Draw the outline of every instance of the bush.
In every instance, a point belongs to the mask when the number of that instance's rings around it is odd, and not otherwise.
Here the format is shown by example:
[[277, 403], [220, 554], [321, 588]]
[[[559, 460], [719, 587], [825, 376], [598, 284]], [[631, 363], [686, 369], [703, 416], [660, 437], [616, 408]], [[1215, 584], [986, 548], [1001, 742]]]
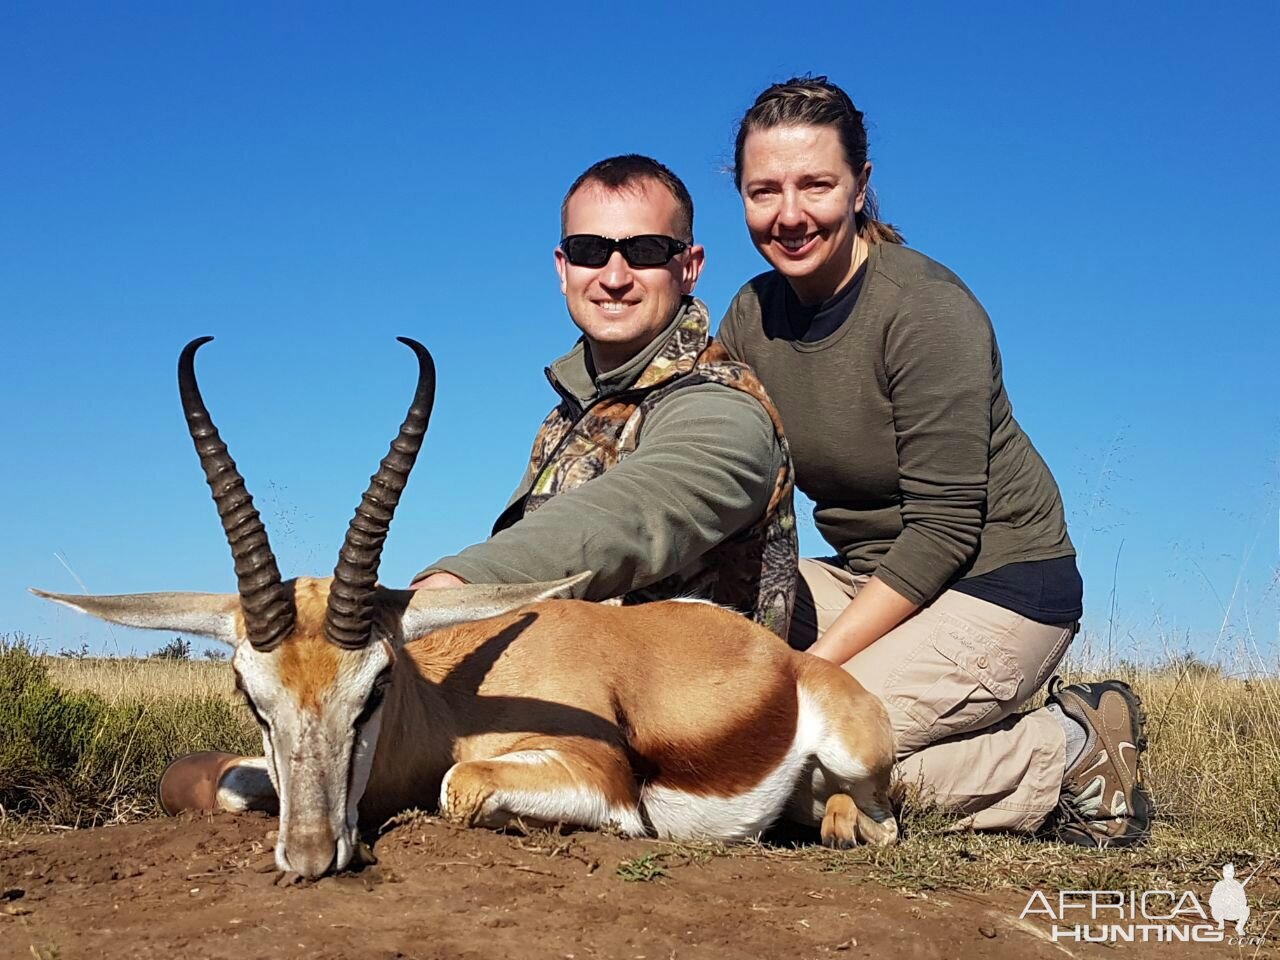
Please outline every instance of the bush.
[[159, 649], [152, 657], [158, 659], [180, 661], [187, 661], [191, 659], [191, 653], [192, 649], [190, 641], [180, 637], [176, 637]]
[[220, 749], [251, 753], [260, 752], [260, 739], [242, 707], [218, 697], [185, 697], [160, 700], [131, 699], [109, 704], [95, 692], [63, 690], [50, 680], [46, 666], [25, 642], [0, 639], [0, 807], [13, 816], [83, 826], [155, 813], [155, 786], [165, 765], [178, 755], [197, 750]]

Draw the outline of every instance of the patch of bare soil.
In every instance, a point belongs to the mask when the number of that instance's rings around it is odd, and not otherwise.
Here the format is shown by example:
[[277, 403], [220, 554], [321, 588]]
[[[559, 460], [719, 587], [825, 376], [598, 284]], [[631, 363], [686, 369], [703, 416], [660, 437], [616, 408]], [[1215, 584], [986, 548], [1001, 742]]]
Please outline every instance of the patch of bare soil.
[[[377, 864], [357, 873], [294, 884], [275, 870], [272, 854], [274, 819], [220, 814], [26, 838], [0, 849], [0, 957], [46, 960], [77, 958], [378, 958], [620, 958], [651, 960], [682, 958], [863, 957], [1046, 958], [1111, 956], [1116, 950], [1093, 944], [1051, 944], [1040, 926], [1017, 920], [1027, 894], [976, 895], [958, 891], [922, 895], [887, 889], [851, 873], [825, 871], [822, 857], [795, 858], [741, 850], [730, 856], [595, 834], [519, 836], [460, 829], [426, 817], [393, 829], [376, 843]], [[1123, 955], [1168, 958], [1222, 955], [1223, 945], [1153, 944], [1120, 945]]]

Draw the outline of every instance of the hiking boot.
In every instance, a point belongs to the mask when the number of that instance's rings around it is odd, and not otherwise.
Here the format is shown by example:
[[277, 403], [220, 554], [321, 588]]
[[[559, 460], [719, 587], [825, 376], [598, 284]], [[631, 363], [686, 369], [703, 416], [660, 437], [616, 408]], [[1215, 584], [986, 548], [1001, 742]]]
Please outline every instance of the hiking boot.
[[227, 753], [210, 751], [185, 755], [172, 761], [161, 775], [158, 786], [158, 801], [163, 811], [171, 816], [188, 811], [205, 811], [228, 810], [238, 812], [252, 809], [273, 812], [277, 803], [264, 758], [244, 757]]
[[1050, 680], [1048, 704], [1057, 704], [1064, 714], [1083, 725], [1087, 740], [1079, 756], [1065, 773], [1058, 808], [1047, 827], [1050, 837], [1071, 844], [1098, 848], [1130, 846], [1144, 842], [1149, 836], [1154, 807], [1143, 781], [1140, 761], [1147, 744], [1144, 728], [1146, 720], [1140, 698], [1123, 681], [1113, 680], [1064, 686], [1059, 676]]

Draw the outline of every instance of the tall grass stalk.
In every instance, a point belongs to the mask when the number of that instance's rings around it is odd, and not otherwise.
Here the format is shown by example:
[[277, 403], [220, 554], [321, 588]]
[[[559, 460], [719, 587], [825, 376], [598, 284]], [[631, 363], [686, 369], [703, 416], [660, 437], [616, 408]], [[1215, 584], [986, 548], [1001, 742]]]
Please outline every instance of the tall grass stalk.
[[90, 658], [42, 657], [41, 661], [47, 670], [50, 681], [64, 690], [93, 692], [109, 703], [140, 699], [165, 700], [176, 698], [210, 698], [238, 702], [234, 690], [232, 671], [228, 664], [197, 660], [170, 660], [155, 658]]

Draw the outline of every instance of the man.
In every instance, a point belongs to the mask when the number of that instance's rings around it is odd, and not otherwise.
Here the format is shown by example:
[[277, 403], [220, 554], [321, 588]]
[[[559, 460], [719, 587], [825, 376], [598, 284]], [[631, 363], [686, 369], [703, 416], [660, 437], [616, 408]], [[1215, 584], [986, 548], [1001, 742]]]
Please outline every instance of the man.
[[[597, 162], [573, 183], [562, 206], [562, 240], [554, 256], [570, 315], [584, 336], [546, 372], [561, 401], [541, 425], [524, 478], [489, 540], [432, 564], [415, 578], [414, 588], [446, 588], [470, 582], [491, 583], [545, 581], [588, 570], [594, 575], [577, 588], [577, 595], [595, 601], [620, 597], [627, 602], [696, 595], [738, 610], [785, 638], [794, 601], [798, 564], [790, 458], [776, 411], [749, 368], [731, 361], [709, 338], [707, 308], [691, 296], [704, 262], [704, 248], [693, 243], [693, 206], [686, 187], [668, 168], [647, 157], [628, 155]], [[216, 808], [222, 774], [242, 758], [220, 753], [197, 753], [174, 760], [161, 777], [159, 802], [167, 813]]]
[[693, 205], [686, 187], [667, 167], [645, 156], [626, 155], [597, 162], [574, 181], [562, 205], [562, 238], [554, 257], [569, 314], [583, 335], [575, 347], [546, 371], [561, 401], [541, 425], [523, 481], [495, 525], [492, 538], [431, 564], [416, 578], [415, 588], [557, 579], [571, 572], [594, 571], [577, 595], [594, 600], [622, 597], [626, 603], [677, 596], [700, 596], [735, 608], [785, 636], [793, 598], [797, 557], [789, 456], [776, 412], [753, 374], [709, 344], [707, 307], [691, 296], [704, 263], [704, 249], [693, 242]]

